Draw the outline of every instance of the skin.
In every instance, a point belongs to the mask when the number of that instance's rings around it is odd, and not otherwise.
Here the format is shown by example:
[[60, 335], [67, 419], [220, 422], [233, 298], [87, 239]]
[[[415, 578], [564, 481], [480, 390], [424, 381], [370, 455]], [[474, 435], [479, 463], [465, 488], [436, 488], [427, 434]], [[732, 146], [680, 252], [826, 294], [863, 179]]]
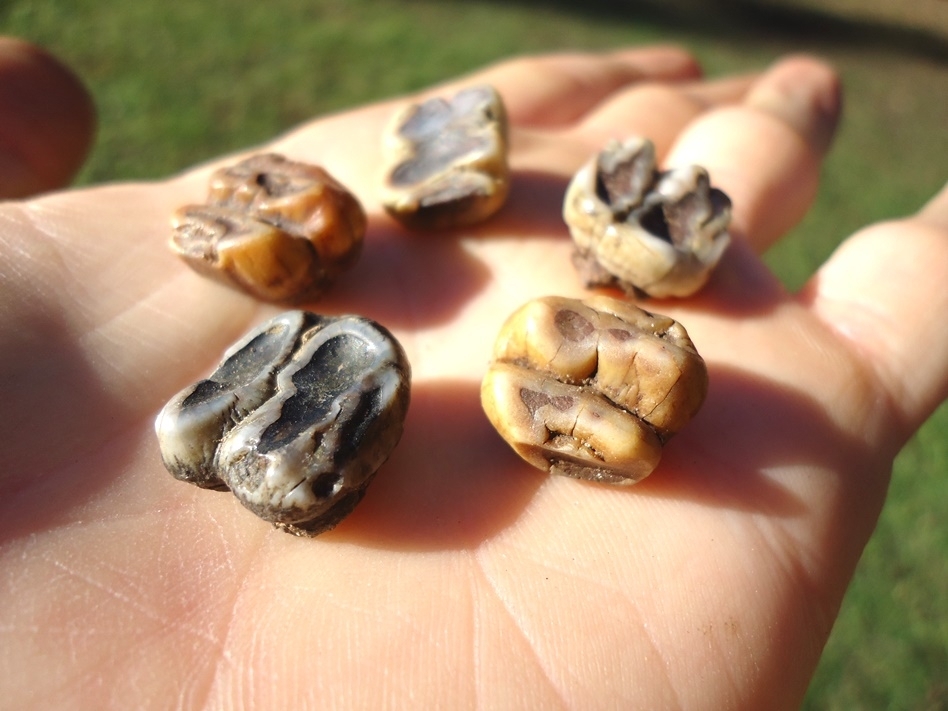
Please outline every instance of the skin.
[[41, 48], [16, 38], [0, 36], [0, 197], [23, 197], [58, 188], [69, 182], [81, 166], [92, 144], [96, 125], [95, 109], [91, 98], [78, 77], [60, 61]]
[[[177, 206], [202, 198], [211, 165], [163, 182], [83, 189], [0, 207], [0, 432], [0, 656], [5, 704], [12, 708], [583, 708], [791, 709], [799, 706], [856, 564], [883, 504], [893, 456], [948, 393], [948, 332], [940, 321], [948, 305], [948, 189], [914, 216], [867, 228], [844, 242], [799, 294], [787, 294], [756, 257], [802, 217], [816, 191], [818, 170], [839, 114], [839, 84], [831, 69], [807, 57], [786, 58], [759, 75], [702, 82], [695, 61], [680, 50], [654, 47], [597, 56], [575, 55], [515, 59], [437, 91], [490, 80], [506, 98], [512, 121], [514, 192], [500, 215], [477, 229], [449, 235], [411, 236], [386, 217], [377, 200], [378, 135], [399, 100], [315, 121], [266, 147], [324, 166], [361, 198], [371, 216], [365, 254], [316, 309], [329, 313], [359, 312], [388, 325], [407, 349], [414, 375], [412, 402], [402, 441], [351, 518], [317, 540], [296, 539], [261, 523], [226, 493], [206, 492], [173, 480], [159, 464], [153, 418], [170, 395], [209, 372], [227, 345], [276, 311], [195, 274], [167, 250], [168, 218]], [[607, 138], [636, 131], [654, 139], [666, 164], [699, 163], [734, 201], [734, 242], [707, 288], [689, 301], [648, 303], [683, 323], [710, 367], [710, 393], [700, 414], [667, 446], [657, 472], [632, 488], [616, 489], [543, 474], [522, 463], [491, 429], [480, 409], [478, 391], [494, 338], [506, 315], [535, 295], [583, 296], [558, 210], [569, 177]]]

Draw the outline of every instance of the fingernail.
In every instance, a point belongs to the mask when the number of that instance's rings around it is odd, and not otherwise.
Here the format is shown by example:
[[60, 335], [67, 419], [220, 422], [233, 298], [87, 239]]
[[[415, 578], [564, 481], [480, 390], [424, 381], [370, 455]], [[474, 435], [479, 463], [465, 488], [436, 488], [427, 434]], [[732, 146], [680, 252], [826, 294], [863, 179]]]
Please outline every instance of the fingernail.
[[840, 82], [835, 72], [823, 63], [809, 57], [796, 57], [782, 61], [766, 73], [749, 93], [746, 100], [747, 105], [774, 115], [792, 128], [815, 150], [820, 153], [826, 152], [832, 142], [841, 113], [842, 101]]

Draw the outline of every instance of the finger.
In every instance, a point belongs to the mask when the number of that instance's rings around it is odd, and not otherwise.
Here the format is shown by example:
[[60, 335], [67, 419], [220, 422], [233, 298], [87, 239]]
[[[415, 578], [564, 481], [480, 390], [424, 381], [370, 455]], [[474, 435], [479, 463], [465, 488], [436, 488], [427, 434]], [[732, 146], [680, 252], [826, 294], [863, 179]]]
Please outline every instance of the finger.
[[706, 81], [684, 83], [680, 85], [681, 90], [691, 95], [707, 107], [732, 103], [743, 101], [749, 91], [760, 79], [760, 73], [749, 73], [741, 75], [728, 76]]
[[548, 130], [520, 130], [512, 136], [515, 168], [526, 171], [537, 171], [569, 179], [582, 164], [611, 139], [640, 135], [652, 140], [659, 156], [663, 156], [684, 126], [710, 107], [741, 101], [756, 79], [752, 75], [711, 81], [685, 82], [676, 85], [654, 82], [636, 84], [616, 92], [594, 108], [578, 123], [552, 135]]
[[637, 135], [649, 138], [655, 145], [658, 156], [664, 156], [682, 129], [702, 113], [714, 107], [741, 101], [754, 82], [754, 77], [738, 77], [709, 82], [677, 84], [650, 82], [633, 86], [615, 94], [598, 106], [574, 129], [573, 134], [587, 145], [589, 151], [599, 150], [608, 140]]
[[848, 341], [876, 375], [898, 427], [893, 445], [898, 448], [948, 396], [948, 331], [944, 324], [944, 314], [948, 312], [948, 291], [945, 287], [945, 276], [948, 272], [948, 190], [947, 186], [913, 218], [876, 225], [861, 231], [842, 244], [807, 285], [801, 295], [827, 324]]
[[565, 126], [577, 121], [607, 96], [627, 85], [642, 81], [659, 81], [670, 82], [692, 80], [700, 75], [700, 68], [692, 56], [680, 48], [660, 46], [628, 50], [607, 54], [558, 54], [519, 58], [506, 61], [426, 93], [439, 95], [470, 84], [491, 83], [502, 95], [512, 124], [527, 127], [546, 127]]
[[756, 82], [740, 105], [718, 108], [702, 116], [685, 129], [666, 160], [669, 165], [698, 164], [708, 169], [713, 183], [727, 193], [733, 202], [733, 225], [735, 233], [742, 235], [754, 251], [762, 253], [805, 214], [815, 195], [821, 162], [835, 130], [841, 106], [839, 80], [832, 69], [814, 59], [795, 57], [778, 62]]
[[[378, 154], [365, 150], [354, 151], [351, 146], [378, 147], [384, 126], [406, 101], [416, 102], [427, 98], [449, 96], [465, 86], [489, 82], [501, 93], [512, 124], [518, 131], [559, 126], [577, 120], [609, 94], [628, 84], [644, 80], [683, 81], [693, 82], [701, 74], [697, 64], [687, 52], [673, 47], [651, 47], [604, 54], [558, 54], [511, 59], [464, 77], [426, 90], [413, 97], [394, 99], [362, 108], [358, 111], [322, 118], [299, 127], [271, 144], [271, 148], [324, 166], [345, 184], [363, 197], [373, 196], [374, 183], [378, 178]], [[523, 146], [516, 130], [512, 135], [515, 153]], [[338, 141], [338, 135], [348, 135], [347, 142]], [[210, 164], [201, 168], [204, 173], [211, 168]]]
[[18, 198], [60, 187], [68, 183], [82, 164], [91, 146], [95, 128], [95, 113], [92, 100], [79, 79], [55, 58], [38, 47], [14, 38], [0, 38], [0, 198]]
[[918, 221], [925, 224], [938, 229], [948, 230], [948, 185], [947, 185], [926, 204], [919, 212], [917, 216]]

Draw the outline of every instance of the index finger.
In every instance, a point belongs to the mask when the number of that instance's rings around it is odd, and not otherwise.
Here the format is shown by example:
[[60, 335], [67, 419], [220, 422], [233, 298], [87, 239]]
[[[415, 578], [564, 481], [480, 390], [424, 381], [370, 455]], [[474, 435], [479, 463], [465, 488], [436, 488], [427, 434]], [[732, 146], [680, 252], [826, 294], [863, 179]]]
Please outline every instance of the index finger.
[[[640, 82], [693, 82], [701, 73], [696, 60], [685, 50], [672, 47], [645, 47], [608, 53], [561, 53], [509, 59], [410, 96], [380, 102], [351, 112], [320, 118], [296, 128], [267, 147], [300, 160], [320, 164], [367, 202], [367, 208], [375, 201], [373, 187], [378, 171], [378, 148], [383, 127], [398, 107], [409, 101], [418, 101], [437, 96], [450, 96], [466, 86], [489, 83], [501, 94], [512, 126], [516, 128], [550, 128], [564, 127], [580, 121], [595, 107], [622, 88]], [[202, 181], [208, 165], [195, 174]], [[339, 141], [339, 135], [346, 135], [346, 141]], [[372, 150], [356, 150], [367, 145]]]
[[[697, 61], [685, 50], [671, 46], [654, 46], [600, 54], [563, 53], [519, 58], [502, 62], [447, 86], [455, 88], [475, 83], [491, 83], [502, 95], [512, 123], [519, 126], [551, 128], [567, 126], [579, 120], [591, 109], [610, 95], [628, 85], [644, 81], [679, 82], [698, 78], [702, 74]], [[435, 91], [443, 91], [448, 87], [440, 87]]]

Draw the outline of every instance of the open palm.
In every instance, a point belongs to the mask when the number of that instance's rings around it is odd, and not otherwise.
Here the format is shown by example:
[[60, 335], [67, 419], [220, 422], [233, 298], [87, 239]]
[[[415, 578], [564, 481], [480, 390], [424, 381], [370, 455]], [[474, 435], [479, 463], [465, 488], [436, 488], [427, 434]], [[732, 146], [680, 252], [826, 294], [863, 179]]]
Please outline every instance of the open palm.
[[[701, 82], [692, 61], [679, 51], [654, 48], [601, 56], [560, 56], [515, 60], [461, 82], [490, 81], [502, 92], [512, 117], [512, 200], [494, 220], [464, 233], [406, 234], [381, 212], [376, 195], [381, 128], [400, 101], [310, 123], [265, 148], [324, 166], [359, 196], [371, 217], [363, 258], [312, 311], [369, 315], [394, 331], [413, 363], [412, 401], [403, 438], [354, 513], [336, 529], [313, 540], [290, 537], [255, 518], [232, 497], [175, 482], [162, 468], [153, 431], [154, 415], [171, 395], [211, 370], [228, 344], [276, 310], [195, 275], [166, 248], [169, 215], [181, 204], [203, 200], [209, 165], [162, 183], [117, 185], [64, 193], [0, 207], [0, 425], [5, 434], [0, 467], [0, 660], [5, 690], [0, 707], [19, 708], [790, 708], [798, 706], [882, 502], [893, 456], [947, 394], [948, 334], [936, 321], [948, 305], [948, 197], [944, 193], [913, 219], [867, 229], [843, 245], [800, 294], [787, 294], [756, 257], [800, 218], [811, 200], [838, 109], [836, 80], [827, 68], [803, 57], [784, 61], [761, 76]], [[558, 213], [571, 173], [609, 137], [651, 136], [667, 164], [703, 164], [734, 203], [734, 242], [705, 291], [690, 300], [646, 305], [683, 322], [710, 368], [710, 395], [696, 419], [667, 446], [659, 470], [635, 488], [618, 489], [544, 475], [520, 461], [493, 431], [479, 408], [479, 387], [498, 328], [510, 312], [533, 296], [585, 294], [570, 264], [568, 232]]]

